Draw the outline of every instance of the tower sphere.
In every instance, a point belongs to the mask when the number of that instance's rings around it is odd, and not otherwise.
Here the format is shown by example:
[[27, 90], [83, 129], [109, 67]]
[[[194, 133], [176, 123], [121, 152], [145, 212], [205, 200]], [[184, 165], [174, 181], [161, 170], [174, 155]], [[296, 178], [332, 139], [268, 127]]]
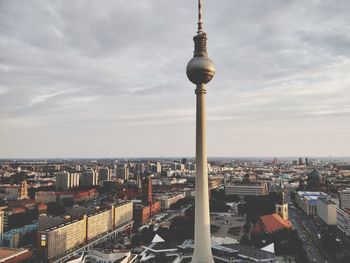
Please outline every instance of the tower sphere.
[[211, 59], [210, 59], [206, 56], [196, 56], [198, 57], [193, 57], [188, 63], [186, 69], [186, 73], [189, 80], [193, 83], [197, 85], [202, 84], [206, 84], [211, 81], [214, 76], [215, 72], [214, 64]]

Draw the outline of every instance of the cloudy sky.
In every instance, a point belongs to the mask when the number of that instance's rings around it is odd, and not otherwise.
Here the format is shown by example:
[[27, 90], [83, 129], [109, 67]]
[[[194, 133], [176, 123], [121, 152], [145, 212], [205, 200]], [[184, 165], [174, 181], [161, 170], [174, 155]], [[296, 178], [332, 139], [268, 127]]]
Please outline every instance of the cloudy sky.
[[[186, 78], [185, 67], [193, 52], [192, 38], [196, 30], [196, 0], [122, 0], [108, 1], [94, 0], [39, 1], [0, 0], [0, 157], [125, 157], [156, 156], [194, 156], [195, 126], [195, 100], [194, 87]], [[217, 73], [207, 89], [207, 139], [209, 156], [350, 156], [350, 1], [294, 0], [287, 1], [273, 0], [205, 0], [204, 27], [209, 39], [208, 51], [216, 66]]]

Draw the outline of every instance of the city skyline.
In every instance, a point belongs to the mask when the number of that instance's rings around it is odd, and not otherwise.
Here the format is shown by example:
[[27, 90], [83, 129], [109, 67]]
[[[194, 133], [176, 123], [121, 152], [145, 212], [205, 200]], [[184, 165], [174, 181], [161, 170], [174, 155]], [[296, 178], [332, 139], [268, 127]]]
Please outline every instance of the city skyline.
[[[128, 3], [121, 1], [101, 5], [99, 1], [64, 3], [37, 1], [23, 3], [18, 1], [0, 2], [0, 46], [3, 51], [0, 57], [0, 158], [103, 157], [194, 156], [195, 146], [195, 116], [193, 88], [184, 75], [187, 61], [192, 52], [193, 25], [196, 21], [196, 1], [178, 1], [167, 2], [161, 1], [147, 1]], [[301, 0], [283, 4], [277, 1], [259, 2], [207, 1], [204, 11], [211, 40], [208, 49], [219, 71], [208, 89], [207, 126], [208, 156], [349, 156], [346, 141], [350, 140], [349, 128], [350, 80], [347, 76], [350, 66], [347, 32], [349, 23], [347, 3], [334, 4], [323, 1], [306, 3]]]

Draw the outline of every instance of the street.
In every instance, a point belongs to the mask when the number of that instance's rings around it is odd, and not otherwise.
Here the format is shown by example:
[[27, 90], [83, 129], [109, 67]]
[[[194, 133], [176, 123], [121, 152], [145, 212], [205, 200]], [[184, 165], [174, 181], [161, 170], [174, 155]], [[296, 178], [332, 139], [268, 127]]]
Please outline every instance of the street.
[[325, 263], [329, 261], [322, 255], [322, 254], [319, 250], [320, 245], [316, 243], [316, 240], [318, 240], [317, 231], [315, 233], [315, 229], [311, 229], [309, 225], [305, 225], [305, 224], [298, 213], [296, 209], [289, 206], [289, 218], [293, 224], [294, 228], [297, 230], [299, 237], [302, 241], [304, 243], [304, 247], [310, 261], [310, 262]]

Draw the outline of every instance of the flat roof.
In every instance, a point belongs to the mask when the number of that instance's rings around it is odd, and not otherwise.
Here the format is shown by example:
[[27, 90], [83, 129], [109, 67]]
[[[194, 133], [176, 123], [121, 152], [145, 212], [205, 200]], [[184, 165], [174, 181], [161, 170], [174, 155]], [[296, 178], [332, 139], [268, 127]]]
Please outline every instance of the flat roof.
[[317, 200], [318, 198], [323, 197], [330, 198], [330, 196], [323, 192], [319, 192], [303, 191], [298, 191], [297, 193], [300, 198], [304, 198], [308, 203], [308, 204], [315, 205], [317, 204]]
[[238, 251], [239, 256], [244, 258], [248, 258], [262, 260], [274, 259], [276, 254], [258, 249], [242, 245], [236, 244], [224, 244], [226, 245], [221, 245], [221, 247], [224, 247]]
[[27, 249], [21, 249], [0, 247], [0, 257], [1, 263], [3, 259], [4, 260], [19, 256], [20, 254], [29, 253], [31, 252]]
[[226, 186], [252, 186], [258, 187], [266, 185], [265, 184], [265, 182], [251, 182], [247, 183], [241, 182], [235, 182], [231, 184], [227, 184]]
[[330, 199], [326, 197], [321, 197], [317, 199], [327, 204], [332, 204], [336, 205], [336, 203]]

